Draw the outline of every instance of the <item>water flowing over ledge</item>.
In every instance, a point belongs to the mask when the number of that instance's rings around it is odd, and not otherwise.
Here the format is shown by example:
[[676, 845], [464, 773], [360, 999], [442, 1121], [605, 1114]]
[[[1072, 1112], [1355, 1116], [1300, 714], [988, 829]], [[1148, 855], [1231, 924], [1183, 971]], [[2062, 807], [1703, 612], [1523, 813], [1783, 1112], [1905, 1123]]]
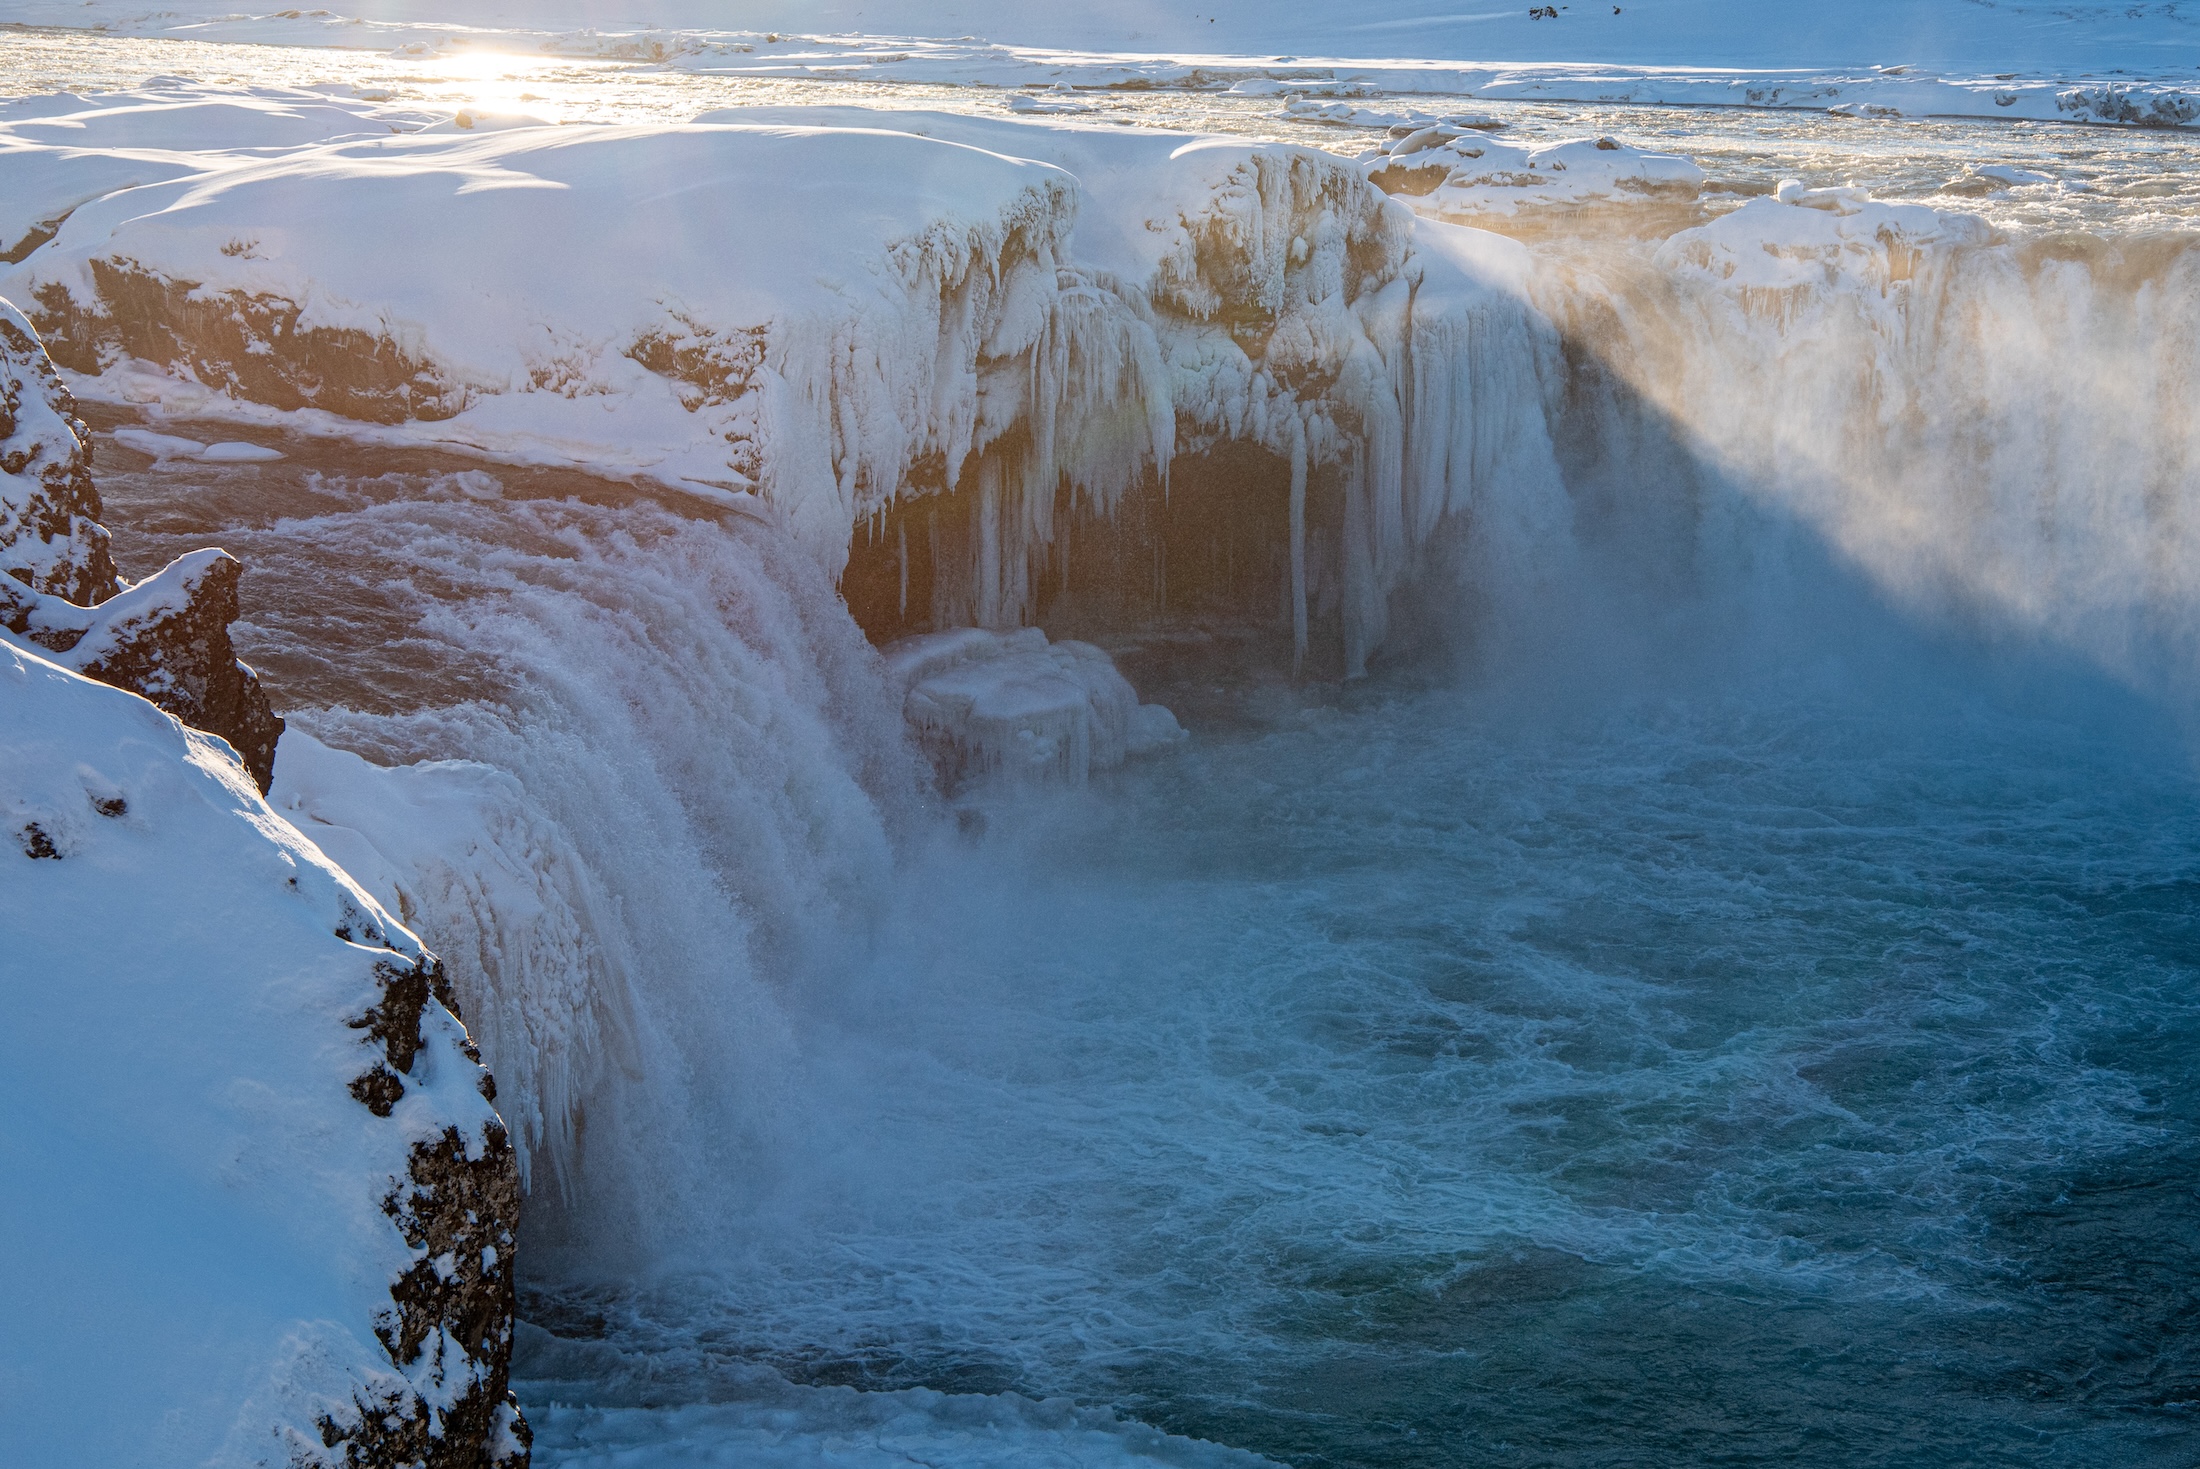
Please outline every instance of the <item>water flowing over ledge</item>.
[[[1978, 667], [1917, 651], [1937, 636], [2053, 662], [2116, 718], [2192, 695], [2194, 258], [2187, 238], [2007, 236], [1970, 215], [1793, 186], [1736, 209], [1614, 195], [1553, 223], [1530, 209], [1416, 219], [1357, 163], [1305, 150], [906, 114], [802, 110], [655, 130], [459, 129], [212, 162], [77, 209], [17, 267], [114, 417], [204, 416], [324, 457], [226, 469], [191, 457], [121, 459], [134, 492], [171, 519], [228, 514], [265, 583], [252, 654], [303, 702], [277, 768], [276, 803], [447, 957], [530, 1168], [546, 1396], [569, 1368], [597, 1406], [549, 1420], [568, 1446], [745, 1433], [787, 1401], [832, 1433], [1038, 1437], [1106, 1463], [1117, 1427], [1007, 1395], [1063, 1391], [1281, 1453], [1330, 1444], [1226, 1367], [1315, 1382], [1335, 1342], [1427, 1333], [1415, 1389], [1451, 1401], [1449, 1312], [1532, 1358], [1537, 1314], [1587, 1281], [1651, 1278], [1683, 1300], [1851, 1301], [1889, 1342], [1918, 1300], [1991, 1300], [2017, 1214], [2069, 1156], [2101, 1169], [2189, 1144], [2149, 1101], [2153, 1061], [2101, 1064], [2104, 1037], [2187, 1023], [2173, 999], [2189, 781], [2162, 773], [2103, 734], [1968, 700]], [[1256, 626], [1278, 651], [1281, 714], [1115, 783], [1150, 829], [1212, 822], [1212, 841], [1131, 836], [1073, 792], [976, 807], [991, 836], [949, 823], [907, 726], [908, 695], [863, 638], [978, 626], [1003, 642], [1049, 633]], [[1384, 662], [1512, 669], [1535, 698], [1672, 685], [1682, 707], [1567, 740], [1506, 739], [1502, 678], [1473, 699], [1421, 698]], [[663, 252], [657, 196], [708, 178], [743, 206]], [[646, 1406], [726, 1389], [717, 1354], [783, 1376], [719, 1412]], [[553, 466], [586, 465], [679, 493], [574, 492]], [[1741, 669], [1728, 703], [1670, 671], [1692, 657]], [[1863, 667], [1871, 718], [1817, 690]], [[472, 249], [394, 223], [463, 215]], [[1100, 873], [1088, 910], [1053, 889]]]

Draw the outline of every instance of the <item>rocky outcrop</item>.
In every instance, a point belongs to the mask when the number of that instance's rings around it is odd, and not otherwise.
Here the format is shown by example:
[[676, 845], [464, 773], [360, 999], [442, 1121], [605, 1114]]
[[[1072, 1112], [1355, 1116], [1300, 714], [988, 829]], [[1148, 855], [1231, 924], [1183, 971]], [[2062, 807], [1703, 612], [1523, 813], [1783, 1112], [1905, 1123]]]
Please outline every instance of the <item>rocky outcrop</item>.
[[525, 1469], [530, 1433], [508, 1389], [520, 1179], [491, 1078], [457, 1016], [441, 962], [264, 803], [219, 745], [139, 700], [75, 675], [20, 643], [0, 643], [0, 862], [0, 1004], [0, 1110], [11, 1119], [10, 1208], [0, 1212], [0, 1242], [22, 1286], [8, 1294], [9, 1338], [37, 1346], [0, 1359], [10, 1378], [7, 1444], [27, 1462], [195, 1463], [299, 1469]]
[[75, 416], [74, 404], [29, 322], [10, 304], [0, 299], [0, 569], [33, 590], [89, 606], [112, 596], [120, 587], [101, 520], [102, 508], [91, 475], [88, 430]]
[[131, 263], [102, 260], [90, 267], [101, 301], [98, 311], [78, 310], [66, 291], [48, 287], [37, 297], [56, 358], [74, 370], [98, 373], [103, 363], [119, 355], [176, 369], [243, 399], [287, 410], [317, 408], [369, 423], [448, 419], [466, 406], [466, 391], [388, 339], [353, 329], [303, 324], [301, 305], [280, 296], [202, 290], [199, 282], [167, 279]]
[[189, 553], [140, 583], [125, 584], [117, 577], [92, 475], [89, 433], [32, 327], [14, 307], [0, 300], [0, 573], [0, 626], [35, 643], [50, 657], [75, 671], [144, 696], [186, 723], [226, 739], [264, 793], [272, 779], [275, 746], [283, 728], [250, 668], [237, 659], [227, 630], [238, 615], [237, 587], [242, 564], [218, 549]]
[[[521, 1191], [516, 1159], [502, 1120], [493, 1120], [470, 1139], [455, 1124], [411, 1145], [406, 1178], [395, 1182], [379, 1203], [415, 1256], [390, 1284], [390, 1306], [376, 1314], [374, 1332], [390, 1359], [416, 1386], [422, 1378], [444, 1389], [440, 1394], [380, 1388], [354, 1392], [353, 1414], [325, 1413], [317, 1424], [324, 1447], [337, 1452], [345, 1469], [526, 1469], [531, 1434], [507, 1386], [516, 1304], [513, 1269]], [[392, 1117], [436, 1028], [476, 1066], [482, 1098], [494, 1102], [495, 1082], [457, 1020], [458, 1006], [440, 960], [423, 950], [409, 962], [377, 960], [378, 1003], [346, 1023], [363, 1032], [374, 1060], [348, 1085], [352, 1098], [378, 1117]], [[387, 942], [373, 919], [353, 908], [335, 931], [350, 942]]]

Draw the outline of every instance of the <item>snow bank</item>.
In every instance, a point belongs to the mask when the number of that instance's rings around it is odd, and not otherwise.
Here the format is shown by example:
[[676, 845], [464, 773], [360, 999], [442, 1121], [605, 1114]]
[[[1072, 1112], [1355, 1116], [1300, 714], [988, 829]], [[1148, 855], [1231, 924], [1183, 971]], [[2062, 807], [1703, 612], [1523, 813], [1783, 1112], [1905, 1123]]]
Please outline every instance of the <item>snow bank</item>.
[[1104, 650], [1075, 640], [1051, 643], [1038, 628], [1004, 634], [966, 628], [903, 639], [882, 649], [889, 673], [905, 691], [905, 716], [949, 783], [996, 775], [1019, 779], [1051, 776], [1081, 782], [1094, 770], [1120, 765], [1126, 757], [1158, 750], [1186, 736], [1166, 707], [1142, 703]]
[[248, 160], [263, 150], [285, 149], [347, 137], [376, 137], [418, 129], [441, 120], [441, 114], [377, 105], [344, 95], [348, 89], [214, 88], [176, 78], [156, 78], [128, 94], [54, 94], [0, 101], [0, 262], [16, 262], [50, 237], [72, 210], [85, 202], [125, 188], [199, 175]]
[[0, 1164], [10, 1183], [0, 1242], [12, 1266], [0, 1288], [0, 1457], [15, 1465], [523, 1463], [525, 1453], [505, 1391], [516, 1195], [510, 1152], [464, 1030], [439, 1002], [441, 967], [375, 903], [266, 806], [225, 751], [135, 696], [76, 676], [23, 649], [0, 645], [1, 923], [10, 1024], [0, 1028]]
[[160, 462], [185, 459], [216, 463], [253, 463], [279, 461], [287, 456], [272, 447], [240, 441], [207, 442], [142, 429], [122, 428], [113, 431], [110, 436], [116, 443]]

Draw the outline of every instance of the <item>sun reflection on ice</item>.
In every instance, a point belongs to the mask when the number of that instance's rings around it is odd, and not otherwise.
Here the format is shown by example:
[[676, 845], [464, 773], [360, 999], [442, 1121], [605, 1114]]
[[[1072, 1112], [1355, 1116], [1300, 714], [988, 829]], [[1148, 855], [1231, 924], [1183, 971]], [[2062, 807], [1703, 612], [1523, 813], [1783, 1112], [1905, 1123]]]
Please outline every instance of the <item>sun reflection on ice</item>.
[[476, 49], [459, 40], [431, 51], [424, 47], [418, 59], [427, 74], [390, 79], [428, 102], [458, 107], [464, 112], [499, 114], [524, 113], [551, 122], [565, 121], [570, 110], [549, 93], [557, 70], [566, 65], [561, 59], [502, 51]]

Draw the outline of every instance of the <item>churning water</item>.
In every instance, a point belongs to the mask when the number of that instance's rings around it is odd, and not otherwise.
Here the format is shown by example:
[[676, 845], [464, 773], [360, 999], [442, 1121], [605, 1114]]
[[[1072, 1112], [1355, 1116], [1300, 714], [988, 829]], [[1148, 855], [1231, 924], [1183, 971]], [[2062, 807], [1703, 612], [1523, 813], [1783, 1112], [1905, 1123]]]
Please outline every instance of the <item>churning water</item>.
[[[521, 893], [451, 875], [418, 923], [451, 957], [492, 1060], [516, 1085], [533, 1176], [521, 1384], [546, 1464], [1229, 1464], [1249, 1453], [1303, 1465], [2189, 1465], [2200, 1459], [2200, 792], [2190, 742], [2192, 572], [2149, 554], [2200, 523], [2190, 457], [2171, 445], [2104, 489], [2082, 467], [2191, 429], [2173, 382], [2136, 389], [2089, 357], [2096, 399], [2061, 394], [1986, 356], [1919, 349], [1881, 364], [1909, 406], [1857, 408], [1922, 504], [1980, 422], [2051, 421], [2078, 466], [2043, 499], [1997, 498], [2019, 465], [1958, 485], [1943, 508], [1867, 535], [1830, 513], [1772, 533], [1770, 511], [1728, 508], [1724, 552], [1668, 577], [1669, 527], [1626, 502], [1672, 466], [1623, 426], [1567, 464], [1582, 513], [1610, 512], [1579, 578], [1521, 600], [1431, 593], [1416, 606], [1417, 654], [1340, 691], [1261, 681], [1220, 640], [1125, 645], [1126, 666], [1195, 727], [1190, 746], [1074, 791], [992, 793], [955, 813], [927, 789], [889, 692], [830, 585], [759, 529], [567, 477], [291, 442], [285, 465], [149, 465], [103, 443], [101, 480], [127, 571], [216, 538], [248, 562], [241, 641], [298, 730], [390, 763], [432, 758], [504, 801], [496, 842], [541, 882]], [[1771, 169], [1860, 167], [1824, 134], [1857, 123], [1672, 114], [1669, 123]], [[2088, 579], [2130, 591], [2152, 653], [2120, 661], [2018, 595]], [[1961, 615], [1872, 579], [1921, 538], [1940, 562], [2002, 567]], [[2188, 143], [2036, 130], [2135, 179]], [[1738, 439], [1659, 391], [1654, 361], [1635, 387], [1718, 448]], [[1933, 168], [1943, 177], [1992, 130], [1953, 127]], [[1641, 500], [1728, 494], [1710, 472]], [[1765, 336], [1767, 370], [1816, 384]], [[2083, 324], [2091, 276], [2055, 299]], [[1952, 293], [1949, 320], [2001, 310]], [[1841, 443], [1788, 458], [1841, 468]]]
[[[274, 679], [354, 707], [301, 722], [386, 757], [459, 753], [515, 769], [606, 888], [634, 970], [640, 1071], [660, 1093], [611, 1189], [539, 1228], [524, 1369], [550, 1462], [811, 1462], [832, 1444], [977, 1462], [1198, 1461], [1182, 1446], [998, 1396], [1061, 1397], [1296, 1464], [2188, 1464], [2200, 1436], [2200, 788], [2180, 734], [2142, 701], [2080, 671], [1908, 630], [1864, 609], [1747, 640], [1689, 626], [1621, 672], [1552, 644], [1378, 678], [1341, 695], [1211, 685], [1197, 662], [1159, 695], [1220, 712], [1190, 749], [1085, 791], [993, 801], [981, 835], [938, 819], [891, 756], [858, 676], [832, 696], [830, 601], [730, 529], [640, 505], [491, 497], [482, 471], [295, 476], [276, 468], [109, 473], [111, 515], [145, 559], [216, 529], [256, 569], [255, 650]], [[759, 769], [740, 738], [807, 706], [817, 753]], [[789, 786], [824, 836], [810, 854], [748, 854]], [[760, 945], [772, 922], [836, 940]]]

